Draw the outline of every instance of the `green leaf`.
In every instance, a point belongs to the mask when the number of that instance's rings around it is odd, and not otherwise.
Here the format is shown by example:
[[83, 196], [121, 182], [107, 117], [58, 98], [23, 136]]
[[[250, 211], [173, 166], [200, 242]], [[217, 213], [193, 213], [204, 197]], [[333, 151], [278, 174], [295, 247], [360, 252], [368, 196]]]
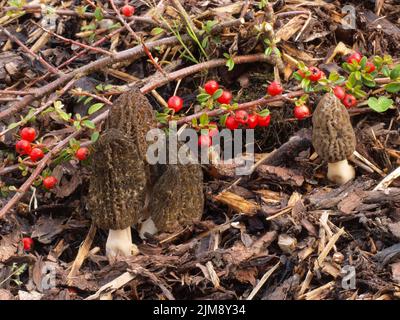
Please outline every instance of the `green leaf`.
[[72, 115], [68, 114], [65, 112], [61, 110], [57, 110], [57, 112], [60, 118], [65, 121], [69, 121], [71, 116]]
[[8, 129], [12, 129], [18, 127], [19, 125], [19, 123], [15, 122], [13, 124], [12, 122], [9, 126], [8, 124]]
[[216, 100], [221, 97], [221, 96], [223, 92], [223, 91], [222, 89], [218, 89], [212, 96], [212, 99], [215, 100]]
[[228, 71], [232, 71], [234, 68], [235, 64], [232, 58], [229, 58], [226, 63], [227, 68], [228, 66]]
[[104, 20], [103, 19], [104, 17], [102, 11], [100, 7], [97, 7], [94, 12], [95, 19], [98, 21]]
[[392, 80], [396, 80], [400, 78], [400, 65], [398, 65], [393, 69], [392, 69], [390, 73], [390, 77]]
[[90, 115], [100, 110], [104, 105], [104, 103], [98, 103], [94, 104], [89, 108], [88, 113]]
[[88, 120], [84, 120], [83, 122], [82, 120], [82, 124], [88, 128], [91, 129], [95, 129], [95, 125], [92, 121]]
[[203, 92], [204, 93], [199, 93], [201, 94], [197, 95], [197, 100], [201, 103], [203, 103], [207, 101], [210, 97], [211, 96], [207, 93]]
[[209, 123], [209, 119], [207, 114], [205, 113], [203, 113], [200, 117], [199, 119], [200, 123], [200, 125], [207, 125]]
[[377, 112], [383, 112], [387, 111], [390, 107], [392, 107], [394, 102], [393, 100], [383, 96], [378, 99], [376, 97], [372, 97], [368, 99], [368, 106], [372, 109]]
[[396, 93], [400, 92], [400, 82], [392, 82], [394, 83], [390, 83], [386, 85], [385, 86], [385, 90], [390, 93]]
[[264, 117], [269, 115], [270, 113], [269, 109], [265, 109], [257, 113], [262, 117]]
[[96, 131], [92, 133], [91, 138], [91, 142], [94, 143], [97, 141], [100, 135], [101, 134], [97, 131]]
[[390, 77], [391, 70], [390, 70], [388, 66], [384, 65], [386, 66], [383, 66], [382, 71], [383, 75], [386, 77]]
[[271, 47], [267, 47], [264, 53], [266, 56], [270, 56], [272, 53], [272, 48]]
[[84, 105], [86, 105], [91, 101], [93, 100], [93, 97], [87, 97], [84, 102]]
[[361, 65], [362, 70], [365, 69], [367, 61], [368, 61], [367, 57], [364, 56], [361, 60], [360, 63], [360, 67]]
[[151, 30], [151, 34], [152, 36], [156, 36], [162, 34], [164, 31], [165, 30], [159, 27], [156, 27]]

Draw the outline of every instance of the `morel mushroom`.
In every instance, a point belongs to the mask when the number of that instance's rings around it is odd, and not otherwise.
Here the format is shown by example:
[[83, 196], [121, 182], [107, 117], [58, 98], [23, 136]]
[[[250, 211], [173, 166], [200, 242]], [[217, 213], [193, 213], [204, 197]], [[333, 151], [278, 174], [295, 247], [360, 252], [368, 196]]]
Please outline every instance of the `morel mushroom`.
[[346, 109], [337, 97], [331, 93], [327, 93], [320, 101], [315, 111], [312, 119], [313, 127], [312, 142], [316, 152], [322, 159], [328, 162], [328, 171], [327, 175], [328, 179], [337, 184], [344, 184], [355, 177], [355, 171], [353, 167], [349, 165], [347, 160], [354, 153], [356, 144], [356, 139], [354, 131], [350, 121], [350, 117]]
[[165, 165], [165, 170], [153, 187], [151, 200], [149, 204], [149, 209], [150, 215], [157, 229], [166, 232], [174, 232], [196, 220], [200, 220], [203, 212], [204, 198], [202, 185], [203, 181], [203, 176], [201, 166], [197, 164], [189, 164], [185, 165], [177, 163]]
[[137, 224], [140, 218], [146, 218], [144, 212], [147, 193], [149, 189], [149, 166], [145, 159], [147, 148], [146, 135], [149, 130], [155, 127], [155, 117], [152, 107], [144, 95], [136, 88], [119, 97], [115, 102], [105, 126], [105, 132], [94, 145], [95, 151], [92, 157], [92, 175], [89, 190], [89, 198], [88, 205], [93, 221], [98, 227], [109, 230], [106, 246], [106, 255], [110, 258], [120, 255], [130, 255], [135, 247], [132, 243], [130, 226]]

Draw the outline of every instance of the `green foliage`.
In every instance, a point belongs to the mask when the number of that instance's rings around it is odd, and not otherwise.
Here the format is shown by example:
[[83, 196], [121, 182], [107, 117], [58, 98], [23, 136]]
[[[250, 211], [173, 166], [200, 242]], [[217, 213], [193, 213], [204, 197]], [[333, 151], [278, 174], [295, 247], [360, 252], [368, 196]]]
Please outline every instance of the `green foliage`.
[[229, 55], [228, 53], [224, 53], [223, 56], [227, 59], [226, 64], [225, 64], [228, 69], [228, 71], [232, 71], [234, 69], [235, 63], [233, 59], [233, 56]]
[[393, 106], [394, 101], [393, 100], [383, 96], [382, 96], [378, 98], [374, 97], [370, 97], [368, 100], [368, 106], [372, 109], [377, 112], [384, 112], [386, 111]]

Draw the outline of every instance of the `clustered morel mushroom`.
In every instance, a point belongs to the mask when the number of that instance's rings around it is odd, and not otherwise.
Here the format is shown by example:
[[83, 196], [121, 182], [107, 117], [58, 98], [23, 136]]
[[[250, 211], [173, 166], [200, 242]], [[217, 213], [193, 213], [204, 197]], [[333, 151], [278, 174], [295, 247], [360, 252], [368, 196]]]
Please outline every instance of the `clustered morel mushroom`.
[[349, 165], [347, 159], [353, 155], [356, 145], [356, 139], [354, 131], [350, 121], [350, 117], [347, 110], [336, 96], [331, 93], [328, 93], [323, 96], [314, 112], [312, 120], [313, 126], [312, 142], [316, 152], [322, 159], [328, 162], [328, 171], [327, 175], [328, 179], [337, 184], [344, 184], [355, 177], [355, 171], [353, 167]]
[[98, 227], [109, 230], [106, 246], [106, 254], [110, 259], [120, 255], [124, 256], [131, 255], [136, 248], [132, 243], [131, 232], [131, 226], [135, 226], [142, 221], [146, 221], [146, 226], [154, 224], [153, 232], [162, 231], [170, 232], [176, 231], [169, 226], [184, 226], [194, 220], [200, 219], [203, 211], [202, 171], [200, 165], [162, 165], [162, 170], [157, 170], [148, 164], [146, 157], [148, 145], [146, 138], [148, 131], [156, 127], [156, 121], [153, 109], [145, 96], [137, 88], [123, 94], [115, 101], [105, 125], [105, 130], [96, 143], [92, 159], [93, 163], [93, 172], [89, 189], [89, 208], [93, 221]]

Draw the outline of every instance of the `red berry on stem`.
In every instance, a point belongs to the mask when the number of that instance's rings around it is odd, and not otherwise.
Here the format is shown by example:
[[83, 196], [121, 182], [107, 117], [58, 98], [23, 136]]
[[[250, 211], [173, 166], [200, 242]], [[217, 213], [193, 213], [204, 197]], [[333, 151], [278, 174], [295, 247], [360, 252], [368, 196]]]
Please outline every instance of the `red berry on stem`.
[[218, 102], [222, 104], [230, 104], [231, 100], [232, 100], [232, 96], [231, 92], [227, 91], [223, 91], [221, 96], [217, 99]]
[[311, 75], [309, 77], [310, 80], [315, 82], [316, 81], [320, 80], [324, 75], [324, 74], [319, 68], [315, 67], [310, 67], [309, 70], [311, 73]]
[[375, 66], [372, 62], [367, 62], [366, 65], [365, 70], [367, 73], [371, 73], [375, 71], [376, 67]]
[[351, 64], [352, 64], [354, 60], [356, 62], [359, 63], [361, 61], [362, 57], [361, 53], [355, 52], [354, 53], [350, 55], [347, 59], [347, 62]]
[[30, 153], [32, 149], [30, 142], [26, 140], [18, 140], [15, 147], [17, 152], [18, 153], [22, 155], [26, 155], [30, 154]]
[[53, 187], [57, 184], [57, 180], [56, 178], [52, 176], [50, 176], [46, 177], [43, 181], [43, 185], [46, 189], [50, 189], [55, 188]]
[[44, 156], [44, 155], [43, 151], [39, 148], [33, 148], [29, 155], [31, 160], [35, 162], [43, 158]]
[[270, 115], [264, 116], [262, 116], [258, 115], [258, 125], [262, 127], [268, 127], [270, 123], [271, 117]]
[[253, 114], [248, 116], [247, 124], [248, 128], [253, 129], [258, 125], [259, 116], [257, 114]]
[[248, 120], [248, 113], [244, 110], [239, 110], [235, 112], [235, 117], [236, 121], [240, 124], [246, 124]]
[[122, 14], [126, 17], [130, 17], [134, 14], [135, 10], [136, 9], [132, 6], [127, 4], [128, 5], [124, 5], [121, 9]]
[[168, 107], [176, 112], [178, 112], [182, 109], [183, 105], [183, 99], [178, 96], [173, 96], [169, 98], [168, 103]]
[[346, 94], [345, 89], [339, 86], [336, 86], [333, 90], [333, 91], [335, 95], [339, 100], [343, 100]]
[[31, 142], [33, 142], [35, 140], [36, 136], [36, 132], [34, 128], [30, 127], [24, 127], [20, 132], [21, 139]]
[[75, 156], [78, 160], [82, 161], [87, 159], [89, 154], [89, 149], [85, 147], [82, 147], [80, 148], [76, 151]]
[[198, 140], [198, 144], [201, 148], [206, 147], [207, 147], [211, 146], [212, 142], [212, 138], [208, 135], [203, 135], [203, 134], [199, 136]]
[[344, 105], [347, 109], [349, 109], [357, 105], [357, 101], [355, 97], [354, 96], [350, 94], [346, 94], [346, 95], [342, 101]]
[[206, 92], [210, 95], [212, 95], [219, 89], [219, 85], [217, 81], [213, 80], [209, 80], [211, 81], [206, 82], [204, 88]]
[[229, 130], [234, 130], [238, 128], [239, 124], [236, 120], [234, 116], [228, 116], [225, 123], [226, 128], [231, 129]]
[[305, 105], [301, 105], [299, 106], [295, 106], [294, 111], [294, 115], [296, 119], [301, 120], [305, 118], [311, 114], [309, 108]]
[[280, 83], [276, 81], [274, 81], [268, 86], [267, 91], [267, 93], [272, 96], [275, 96], [281, 94], [283, 91], [283, 89]]
[[25, 238], [22, 238], [23, 247], [25, 251], [30, 251], [32, 249], [34, 242], [32, 238], [28, 237], [23, 237]]

